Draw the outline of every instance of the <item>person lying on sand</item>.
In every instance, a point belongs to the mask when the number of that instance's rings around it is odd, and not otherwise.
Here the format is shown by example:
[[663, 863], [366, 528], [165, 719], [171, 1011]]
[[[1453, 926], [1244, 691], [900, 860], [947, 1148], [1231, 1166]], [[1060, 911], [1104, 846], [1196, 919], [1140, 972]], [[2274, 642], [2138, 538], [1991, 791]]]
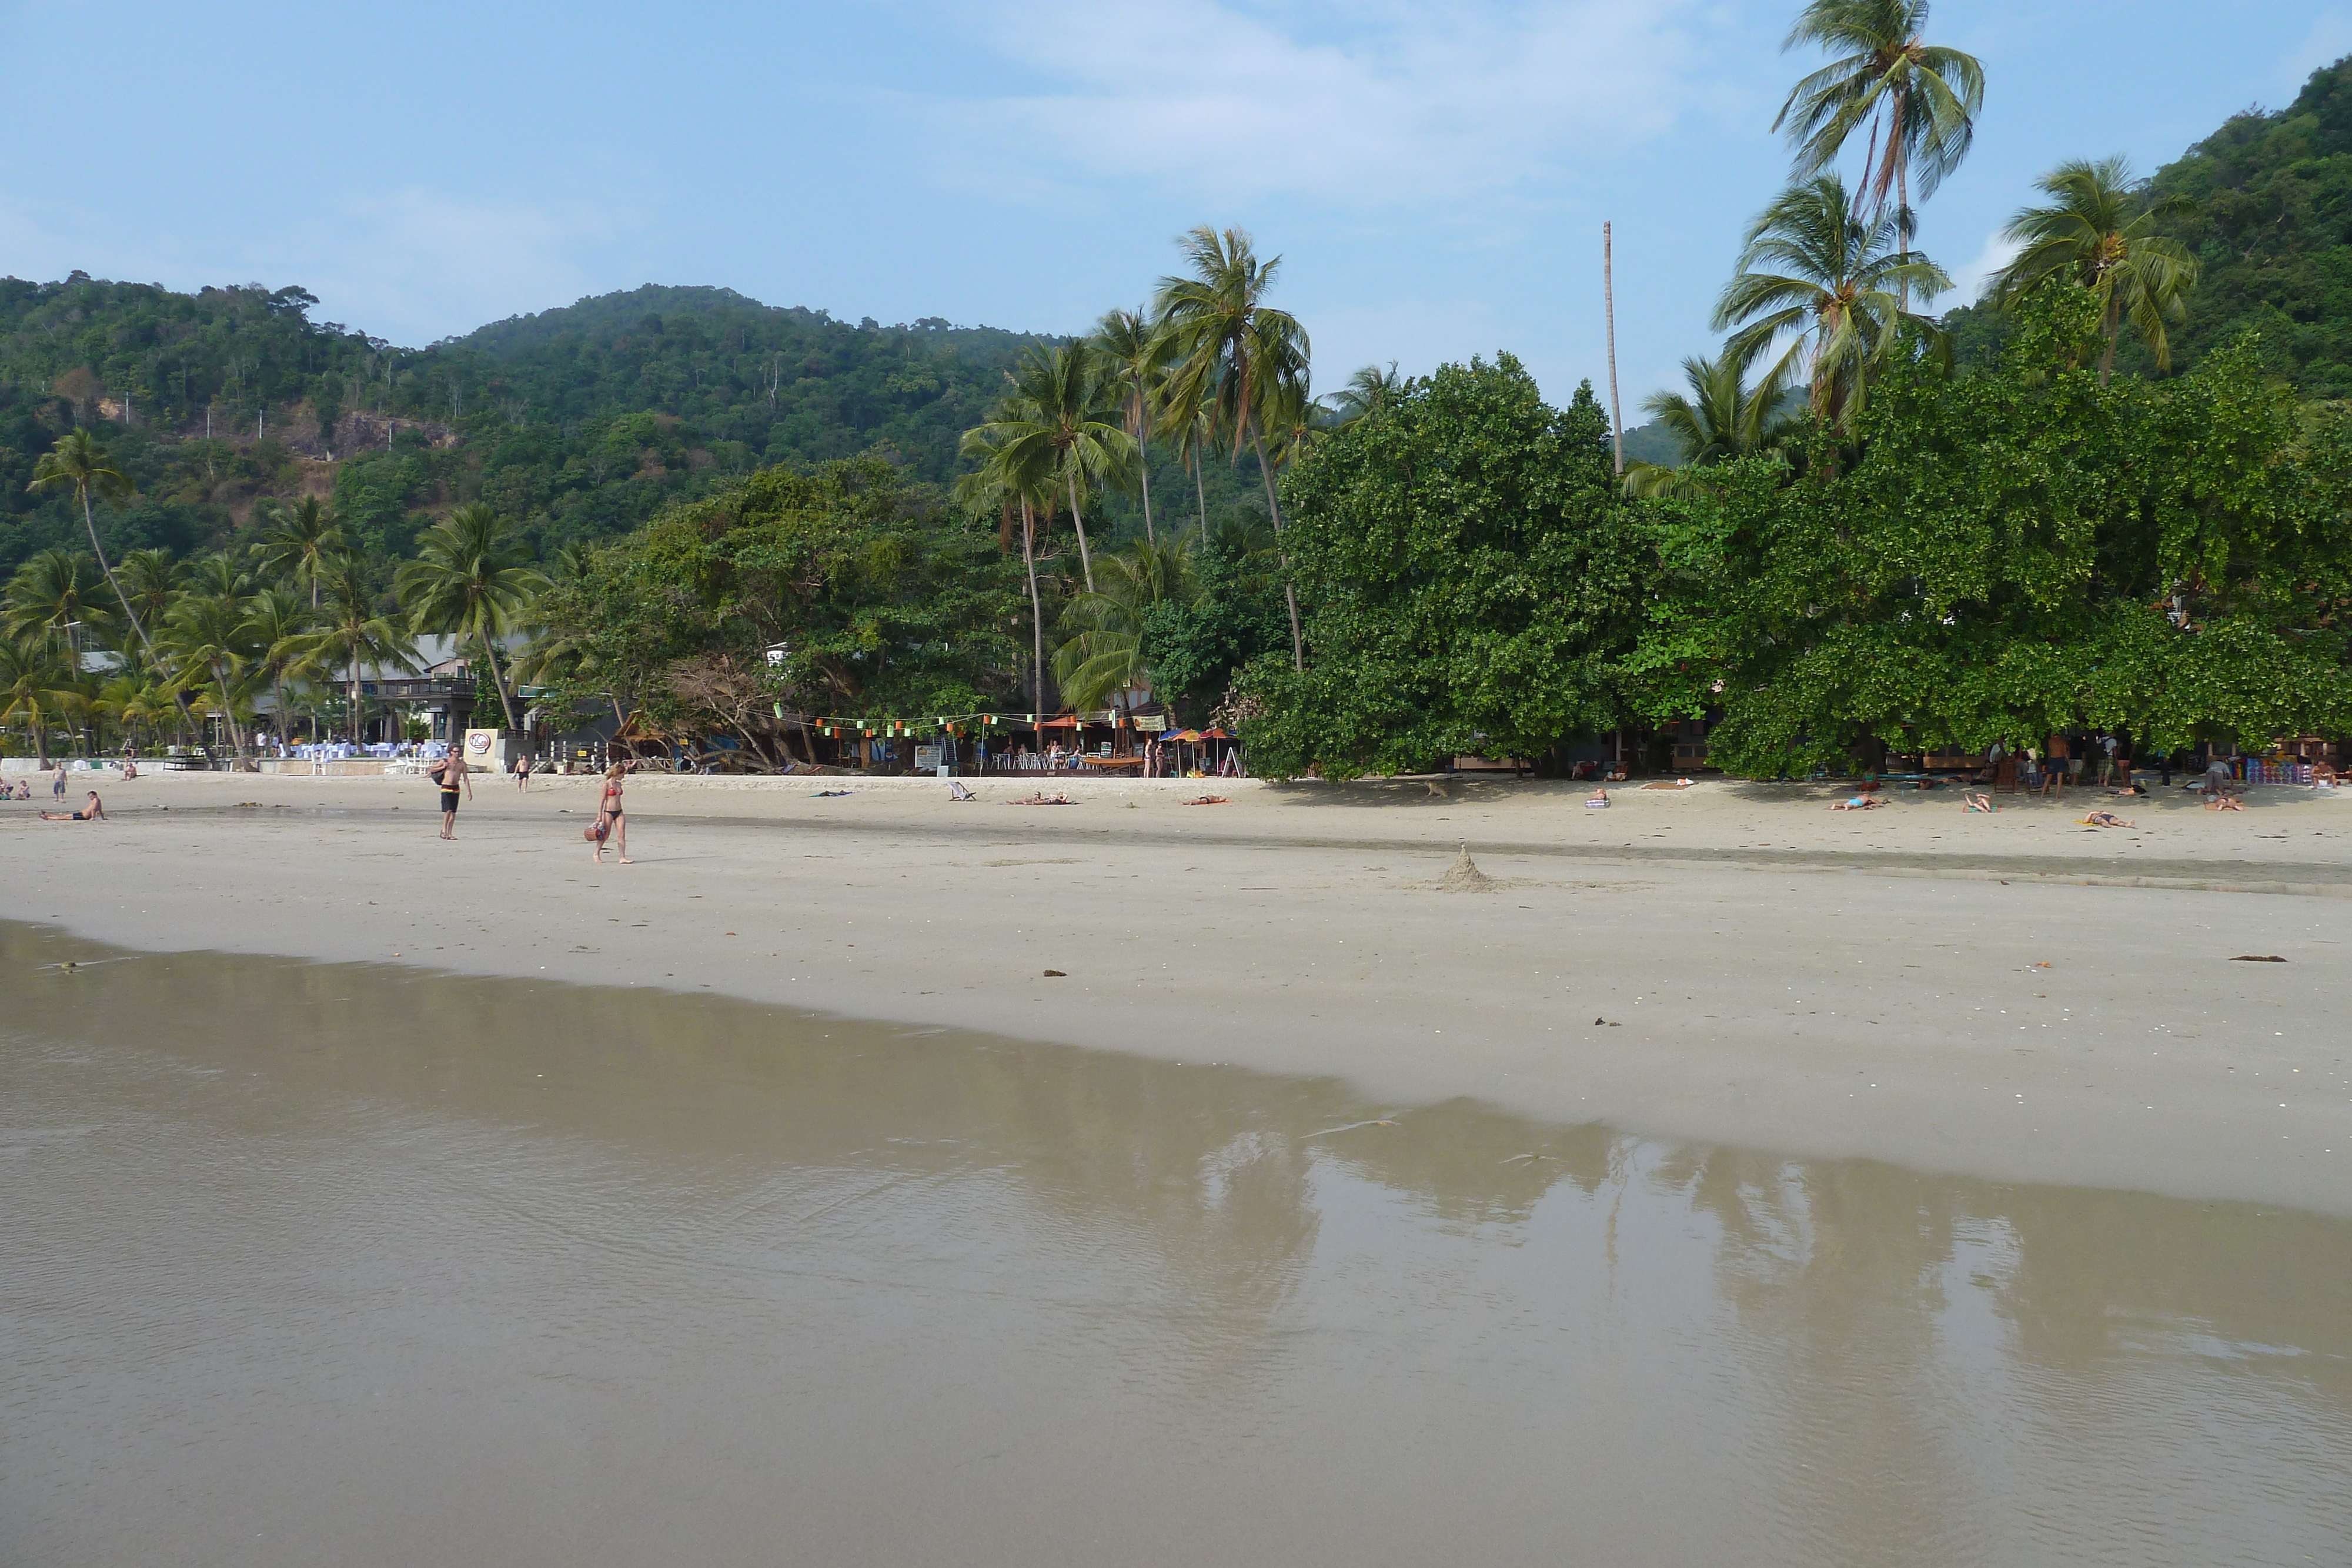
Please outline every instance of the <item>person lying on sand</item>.
[[2136, 822], [2125, 820], [2109, 811], [2098, 810], [2091, 813], [2085, 818], [2078, 820], [2081, 824], [2098, 828], [2112, 827], [2136, 828]]
[[1204, 795], [1196, 799], [1181, 802], [1181, 804], [1192, 806], [1223, 804], [1229, 803], [1226, 798], [1217, 797], [1211, 795]]
[[1980, 791], [1970, 791], [1964, 794], [1964, 804], [1967, 810], [1992, 813], [1998, 810], [1988, 793]]
[[2212, 810], [2242, 811], [2243, 807], [2242, 800], [2234, 795], [2225, 794], [2214, 794], [2208, 797], [2205, 809]]
[[1597, 789], [1582, 802], [1587, 810], [1607, 810], [1611, 804], [1610, 799], [1605, 789]]
[[70, 813], [49, 811], [41, 811], [38, 816], [45, 821], [90, 821], [106, 819], [99, 793], [92, 791], [88, 794], [85, 808]]
[[1843, 801], [1833, 802], [1828, 808], [1833, 811], [1854, 810], [1869, 810], [1882, 808], [1884, 802], [1869, 795], [1858, 795]]
[[1066, 805], [1076, 803], [1068, 800], [1066, 793], [1059, 792], [1049, 798], [1040, 790], [1030, 797], [1007, 803], [1028, 806]]
[[2122, 787], [2111, 787], [2106, 791], [2109, 795], [2123, 797], [2145, 797], [2148, 792], [2145, 786], [2135, 783]]

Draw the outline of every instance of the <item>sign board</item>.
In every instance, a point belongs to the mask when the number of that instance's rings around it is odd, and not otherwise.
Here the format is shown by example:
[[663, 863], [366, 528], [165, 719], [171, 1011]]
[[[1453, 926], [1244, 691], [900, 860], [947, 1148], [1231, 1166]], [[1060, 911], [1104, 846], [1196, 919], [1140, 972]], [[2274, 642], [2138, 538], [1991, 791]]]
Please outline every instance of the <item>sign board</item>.
[[500, 731], [495, 728], [471, 728], [465, 732], [462, 746], [462, 754], [469, 770], [496, 769], [503, 759], [499, 756], [498, 747]]
[[1169, 727], [1168, 716], [1163, 715], [1138, 715], [1134, 716], [1135, 727], [1141, 732], [1164, 732]]
[[915, 748], [915, 768], [919, 772], [934, 770], [943, 766], [943, 747], [940, 745], [918, 745]]

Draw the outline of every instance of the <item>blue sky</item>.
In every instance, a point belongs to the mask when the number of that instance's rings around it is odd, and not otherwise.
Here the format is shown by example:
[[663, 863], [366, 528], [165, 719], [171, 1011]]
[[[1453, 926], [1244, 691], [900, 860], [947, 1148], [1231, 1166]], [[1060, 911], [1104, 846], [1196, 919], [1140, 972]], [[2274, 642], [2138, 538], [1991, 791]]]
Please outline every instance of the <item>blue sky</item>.
[[[47, 279], [72, 270], [185, 287], [214, 282], [301, 283], [321, 298], [319, 314], [410, 345], [640, 282], [726, 285], [761, 300], [895, 322], [923, 317], [1066, 332], [1146, 296], [1186, 225], [1240, 224], [1286, 260], [1280, 298], [1307, 323], [1322, 387], [1365, 362], [1396, 361], [1409, 372], [1503, 348], [1527, 361], [1556, 400], [1603, 371], [1598, 227], [1615, 222], [1620, 371], [1628, 408], [1714, 341], [1706, 320], [1748, 221], [1785, 176], [1786, 151], [1767, 128], [1805, 59], [1778, 52], [1796, 0], [1456, 3], [924, 4], [879, 0], [802, 6], [6, 5], [0, 37], [16, 68], [1, 112], [14, 155], [0, 176], [0, 271]], [[1921, 245], [1965, 280], [1982, 275], [1999, 224], [2059, 158], [2125, 153], [2148, 172], [2239, 108], [2287, 102], [2310, 69], [2352, 50], [2351, 0], [1941, 0], [1931, 32], [1983, 60], [1990, 85], [1975, 153], [1924, 212]]]

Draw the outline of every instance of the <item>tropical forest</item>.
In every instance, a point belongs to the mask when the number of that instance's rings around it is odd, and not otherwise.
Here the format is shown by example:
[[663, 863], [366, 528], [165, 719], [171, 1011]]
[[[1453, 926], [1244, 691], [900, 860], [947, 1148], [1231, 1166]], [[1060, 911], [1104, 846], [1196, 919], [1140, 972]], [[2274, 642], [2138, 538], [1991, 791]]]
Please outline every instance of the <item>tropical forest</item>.
[[2007, 226], [2014, 255], [1974, 299], [1916, 243], [1920, 214], [1968, 156], [1987, 106], [1984, 69], [1937, 38], [1926, 0], [1810, 0], [1787, 39], [1802, 62], [1772, 124], [1790, 152], [1785, 183], [1762, 191], [1680, 387], [1617, 411], [1604, 372], [1551, 402], [1507, 349], [1412, 377], [1379, 365], [1317, 374], [1310, 326], [1283, 307], [1284, 259], [1248, 232], [1202, 224], [1082, 335], [838, 319], [713, 287], [643, 287], [408, 350], [331, 321], [301, 287], [0, 280], [0, 715], [12, 751], [89, 751], [208, 735], [243, 753], [277, 736], [352, 734], [368, 716], [362, 674], [414, 668], [418, 636], [453, 638], [490, 709], [602, 714], [678, 743], [724, 736], [732, 765], [776, 768], [807, 755], [812, 725], [1108, 710], [1149, 700], [1189, 724], [1232, 726], [1259, 774], [1337, 778], [1418, 771], [1470, 753], [1554, 769], [1593, 737], [1705, 721], [1711, 765], [1756, 778], [1847, 770], [2084, 726], [2128, 736], [2144, 752], [2352, 728], [2352, 59], [2319, 69], [2284, 109], [2241, 113], [2171, 162], [2143, 173], [2103, 147], [2055, 148]]

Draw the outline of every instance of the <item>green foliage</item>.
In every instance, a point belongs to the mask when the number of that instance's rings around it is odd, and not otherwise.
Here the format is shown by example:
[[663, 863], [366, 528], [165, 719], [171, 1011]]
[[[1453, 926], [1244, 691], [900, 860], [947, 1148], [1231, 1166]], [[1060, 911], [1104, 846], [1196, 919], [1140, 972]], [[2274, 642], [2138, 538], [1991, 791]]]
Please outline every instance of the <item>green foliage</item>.
[[[984, 528], [945, 509], [935, 487], [912, 481], [886, 459], [871, 455], [803, 467], [772, 467], [666, 513], [649, 527], [594, 553], [577, 576], [556, 583], [539, 603], [542, 640], [564, 651], [533, 664], [559, 702], [594, 704], [609, 698], [661, 734], [731, 732], [772, 759], [790, 743], [774, 708], [845, 716], [957, 714], [1005, 706], [1017, 685], [1015, 653], [1026, 617], [1018, 568]], [[765, 652], [782, 645], [785, 656], [771, 668]]]
[[1561, 740], [1612, 727], [1620, 718], [1612, 666], [1633, 635], [1643, 562], [1633, 504], [1616, 496], [1603, 413], [1585, 385], [1565, 412], [1547, 406], [1518, 361], [1502, 354], [1494, 364], [1447, 365], [1311, 447], [1284, 483], [1292, 526], [1285, 538], [1308, 612], [1307, 640], [1314, 654], [1303, 674], [1262, 660], [1245, 683], [1259, 709], [1244, 728], [1255, 770], [1286, 776], [1314, 769], [1329, 778], [1427, 768], [1460, 752], [1536, 757]]
[[[2266, 365], [2312, 397], [2352, 397], [2352, 57], [2315, 71], [2287, 109], [2239, 114], [2156, 175], [2148, 194], [2152, 199], [2184, 198], [2187, 209], [2153, 225], [2156, 231], [2179, 241], [2204, 269], [2184, 324], [2170, 335], [2175, 364], [2189, 369], [2249, 328], [2262, 333]], [[2153, 356], [2133, 344], [2119, 361], [2127, 369], [2147, 370]]]
[[2348, 719], [2346, 612], [2352, 608], [2352, 447], [2347, 423], [2333, 412], [2307, 417], [2264, 385], [2253, 345], [2227, 351], [2174, 382], [2097, 382], [2100, 302], [2079, 286], [2048, 286], [2028, 300], [2000, 370], [1960, 379], [1917, 357], [1894, 365], [1859, 426], [1863, 455], [1839, 477], [1790, 480], [1758, 459], [1725, 466], [1718, 492], [1663, 507], [1653, 536], [1664, 570], [1651, 624], [1624, 674], [1643, 711], [1660, 721], [1718, 709], [1710, 759], [1733, 771], [1768, 775], [1874, 759], [1881, 750], [1977, 749], [2078, 725], [2126, 730], [2145, 745], [2173, 747], [2199, 737], [2249, 743]]
[[1270, 531], [1262, 523], [1255, 538], [1247, 528], [1230, 526], [1214, 529], [1192, 550], [1199, 592], [1190, 599], [1164, 599], [1150, 607], [1141, 617], [1141, 656], [1150, 672], [1155, 695], [1177, 707], [1190, 724], [1201, 724], [1234, 685], [1240, 672], [1260, 657], [1277, 654], [1286, 664], [1289, 643], [1286, 615]]

